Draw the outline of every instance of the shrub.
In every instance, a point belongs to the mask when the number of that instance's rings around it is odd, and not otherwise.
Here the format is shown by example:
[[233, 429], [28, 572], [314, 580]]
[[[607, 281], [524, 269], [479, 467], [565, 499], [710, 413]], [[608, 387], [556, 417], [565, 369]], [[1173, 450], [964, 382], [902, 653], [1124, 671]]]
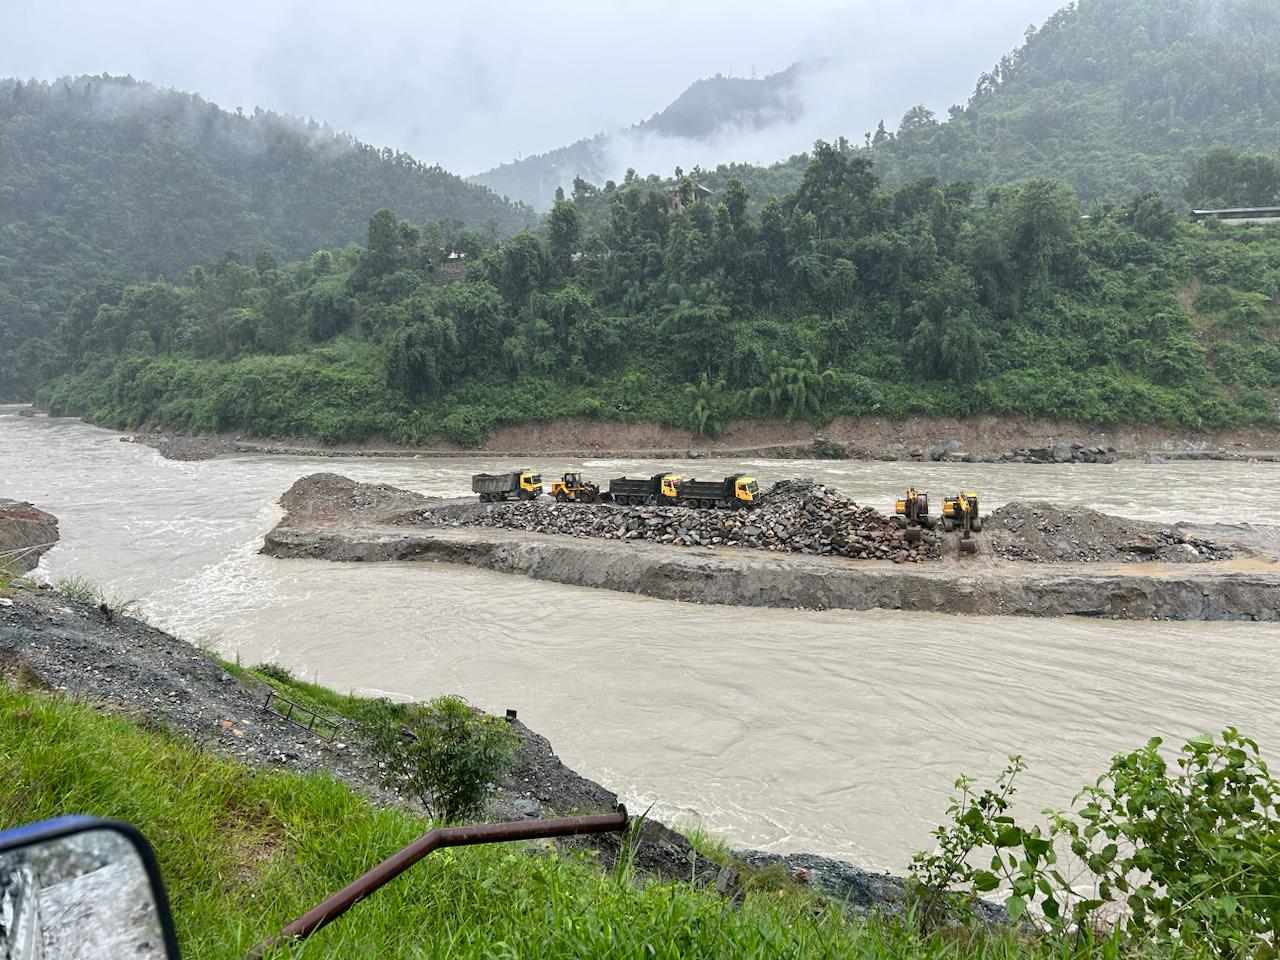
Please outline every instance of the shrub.
[[[956, 782], [961, 792], [948, 809], [952, 822], [936, 829], [937, 851], [917, 854], [911, 868], [929, 917], [958, 885], [971, 897], [1006, 885], [1012, 890], [1006, 906], [1015, 920], [1036, 902], [1052, 930], [1079, 935], [1108, 903], [1125, 909], [1117, 933], [1134, 943], [1203, 944], [1223, 956], [1262, 956], [1280, 940], [1280, 783], [1271, 775], [1255, 743], [1229, 727], [1218, 740], [1205, 736], [1186, 742], [1172, 772], [1156, 737], [1139, 750], [1114, 757], [1108, 771], [1076, 798], [1079, 810], [1053, 814], [1047, 835], [1017, 825], [1007, 812], [1021, 761], [1015, 757], [991, 790], [976, 793], [967, 777]], [[1083, 893], [1058, 871], [1055, 841], [1064, 841], [1092, 878], [1093, 891]], [[972, 867], [970, 859], [981, 850], [991, 850], [990, 869]]]
[[493, 415], [487, 410], [474, 406], [459, 406], [444, 418], [441, 425], [444, 434], [448, 439], [465, 447], [479, 447], [487, 438], [492, 431], [494, 423]]
[[456, 696], [444, 696], [421, 705], [397, 705], [383, 699], [369, 704], [360, 719], [376, 750], [386, 762], [387, 784], [403, 789], [419, 799], [434, 816], [448, 823], [480, 815], [487, 805], [495, 780], [509, 767], [519, 741], [505, 721], [483, 714]]
[[82, 603], [95, 605], [101, 602], [103, 597], [101, 589], [94, 581], [83, 577], [74, 576], [58, 579], [54, 584], [55, 590], [69, 600]]
[[259, 664], [252, 668], [253, 672], [270, 679], [286, 684], [291, 684], [295, 682], [295, 677], [287, 668], [271, 662], [268, 662]]

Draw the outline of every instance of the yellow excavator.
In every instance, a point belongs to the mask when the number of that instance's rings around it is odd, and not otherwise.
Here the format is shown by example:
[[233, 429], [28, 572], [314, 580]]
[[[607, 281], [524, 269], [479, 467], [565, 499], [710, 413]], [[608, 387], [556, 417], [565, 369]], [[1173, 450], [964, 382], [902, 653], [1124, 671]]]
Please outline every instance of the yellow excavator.
[[977, 545], [971, 538], [971, 534], [981, 532], [982, 528], [982, 520], [979, 510], [979, 501], [976, 492], [962, 492], [952, 497], [943, 497], [942, 520], [945, 531], [960, 530], [962, 534], [960, 549], [962, 553], [976, 553]]
[[895, 500], [895, 517], [899, 526], [907, 531], [907, 540], [914, 543], [922, 538], [921, 528], [934, 529], [935, 519], [929, 515], [928, 492], [918, 491], [912, 486], [902, 498]]

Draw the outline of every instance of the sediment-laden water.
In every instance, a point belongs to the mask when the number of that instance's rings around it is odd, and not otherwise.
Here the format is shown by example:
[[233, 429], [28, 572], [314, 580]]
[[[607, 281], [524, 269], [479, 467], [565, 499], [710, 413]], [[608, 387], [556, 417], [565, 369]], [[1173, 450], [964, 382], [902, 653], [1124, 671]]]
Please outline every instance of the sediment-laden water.
[[[700, 607], [434, 564], [334, 564], [260, 557], [261, 538], [280, 515], [274, 501], [297, 477], [323, 469], [442, 496], [466, 494], [471, 472], [523, 465], [473, 460], [314, 460], [249, 456], [182, 464], [75, 421], [22, 418], [0, 407], [0, 496], [31, 500], [61, 518], [62, 542], [38, 568], [47, 577], [87, 576], [119, 599], [138, 599], [151, 622], [250, 663], [270, 659], [333, 686], [417, 697], [457, 691], [487, 709], [518, 708], [522, 719], [551, 739], [567, 763], [667, 818], [698, 818], [736, 844], [827, 853], [900, 870], [943, 813], [951, 781], [962, 772], [992, 777], [1011, 751], [1025, 754], [1032, 768], [1022, 787], [1025, 811], [1066, 804], [1079, 786], [1102, 770], [1110, 754], [1160, 734], [1173, 740], [1234, 723], [1258, 738], [1273, 758], [1280, 754], [1279, 626], [1243, 624], [1173, 624]], [[1200, 463], [1049, 466], [760, 461], [746, 464], [765, 484], [785, 476], [811, 475], [881, 509], [911, 482], [937, 496], [963, 487], [980, 490], [986, 509], [1012, 499], [1051, 499], [1146, 519], [1280, 524], [1276, 464]], [[728, 462], [589, 461], [532, 463], [545, 477], [577, 467], [596, 479], [673, 467], [688, 475], [715, 476], [738, 466]]]

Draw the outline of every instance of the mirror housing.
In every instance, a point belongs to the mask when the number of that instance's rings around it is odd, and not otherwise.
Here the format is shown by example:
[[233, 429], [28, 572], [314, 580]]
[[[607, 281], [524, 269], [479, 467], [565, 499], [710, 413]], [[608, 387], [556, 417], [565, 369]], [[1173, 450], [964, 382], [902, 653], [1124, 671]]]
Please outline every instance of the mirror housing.
[[168, 900], [152, 848], [139, 831], [126, 823], [89, 817], [64, 817], [0, 832], [0, 960], [87, 960], [104, 956], [179, 960], [179, 952]]

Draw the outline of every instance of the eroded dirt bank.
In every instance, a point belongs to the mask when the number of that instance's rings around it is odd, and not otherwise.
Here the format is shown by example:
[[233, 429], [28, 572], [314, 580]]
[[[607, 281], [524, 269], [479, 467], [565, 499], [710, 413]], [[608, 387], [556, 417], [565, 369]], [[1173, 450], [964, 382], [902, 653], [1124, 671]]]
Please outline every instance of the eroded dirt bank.
[[[430, 560], [464, 564], [556, 582], [700, 603], [823, 609], [884, 609], [981, 615], [1088, 616], [1135, 619], [1280, 621], [1280, 566], [1254, 535], [1231, 547], [1232, 528], [1213, 528], [1214, 542], [1196, 533], [1177, 534], [1177, 547], [1192, 546], [1200, 562], [1160, 562], [1141, 551], [1120, 562], [1032, 562], [1000, 559], [979, 534], [979, 554], [960, 557], [956, 537], [943, 538], [939, 561], [911, 564], [721, 546], [685, 546], [631, 539], [607, 539], [468, 525], [489, 508], [465, 502], [417, 506], [414, 525], [406, 526], [398, 509], [380, 510], [366, 487], [335, 475], [318, 475], [302, 480], [283, 500], [290, 514], [265, 537], [263, 552], [276, 558], [306, 557], [345, 561]], [[290, 507], [309, 502], [308, 492], [326, 504], [319, 522]], [[1232, 556], [1230, 560], [1210, 560], [1192, 544], [1207, 543], [1217, 556]], [[349, 516], [342, 513], [344, 501], [354, 505]]]
[[345, 457], [458, 457], [531, 456], [649, 458], [721, 457], [726, 458], [816, 458], [825, 459], [1068, 463], [1140, 458], [1232, 460], [1280, 460], [1280, 429], [1259, 427], [1210, 432], [1180, 431], [1153, 425], [1097, 426], [1072, 422], [989, 416], [968, 418], [914, 417], [897, 420], [881, 417], [837, 418], [817, 431], [804, 422], [746, 420], [733, 422], [715, 439], [659, 424], [618, 423], [579, 419], [501, 426], [479, 448], [464, 448], [441, 439], [421, 446], [402, 446], [383, 440], [332, 446], [307, 438], [267, 438], [233, 435], [189, 436], [160, 429], [139, 431], [134, 437], [172, 459], [195, 460], [240, 453]]
[[0, 569], [8, 569], [12, 572], [21, 573], [28, 572], [36, 567], [42, 554], [53, 547], [59, 539], [58, 521], [56, 517], [28, 503], [0, 498]]

